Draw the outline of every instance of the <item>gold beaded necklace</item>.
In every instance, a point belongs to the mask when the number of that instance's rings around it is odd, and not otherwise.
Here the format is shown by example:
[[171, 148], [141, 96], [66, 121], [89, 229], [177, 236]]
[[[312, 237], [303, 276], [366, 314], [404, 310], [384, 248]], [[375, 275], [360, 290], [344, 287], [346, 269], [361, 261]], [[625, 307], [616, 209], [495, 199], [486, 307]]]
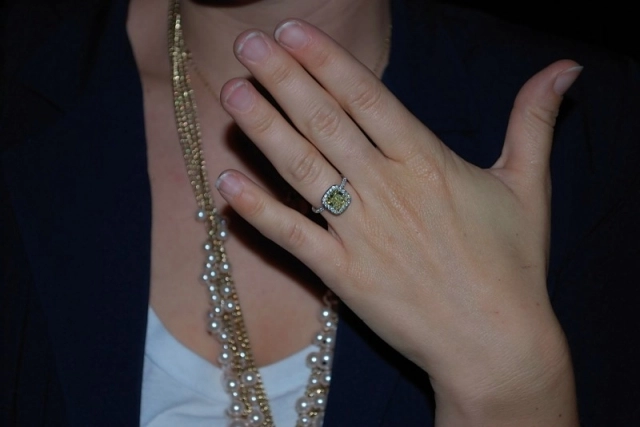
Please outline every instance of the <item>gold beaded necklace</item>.
[[[228, 235], [226, 224], [214, 204], [202, 149], [202, 136], [188, 66], [192, 59], [184, 41], [180, 11], [180, 0], [170, 0], [168, 30], [169, 53], [171, 65], [175, 116], [179, 139], [189, 179], [197, 205], [196, 219], [204, 223], [207, 235], [203, 248], [205, 252], [204, 271], [200, 278], [207, 290], [210, 308], [208, 315], [208, 331], [220, 342], [222, 349], [218, 358], [223, 374], [223, 386], [232, 400], [227, 412], [230, 427], [245, 427], [250, 426], [273, 427], [274, 423], [269, 403], [259, 371], [256, 367], [239, 300], [231, 274], [231, 268], [224, 245]], [[319, 349], [307, 355], [307, 364], [311, 371], [305, 392], [295, 405], [298, 416], [296, 427], [321, 426], [329, 389], [337, 323], [336, 299], [329, 293], [324, 299], [325, 305], [320, 314], [321, 329], [312, 340]], [[377, 68], [388, 53], [388, 40]]]

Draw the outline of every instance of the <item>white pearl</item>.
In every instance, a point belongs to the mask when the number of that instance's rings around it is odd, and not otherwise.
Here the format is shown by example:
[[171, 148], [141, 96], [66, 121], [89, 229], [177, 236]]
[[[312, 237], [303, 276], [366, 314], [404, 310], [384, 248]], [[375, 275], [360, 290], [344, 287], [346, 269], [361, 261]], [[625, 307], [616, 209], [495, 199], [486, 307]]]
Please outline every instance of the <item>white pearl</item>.
[[232, 354], [230, 351], [226, 350], [222, 350], [219, 355], [218, 360], [221, 365], [224, 365], [231, 362], [232, 358]]
[[243, 414], [245, 410], [245, 406], [242, 401], [236, 400], [231, 403], [231, 404], [227, 411], [228, 415], [232, 418], [240, 418]]
[[224, 382], [225, 387], [229, 392], [239, 390], [240, 386], [240, 384], [238, 380], [234, 378], [226, 378], [225, 377]]
[[224, 229], [221, 229], [217, 231], [216, 235], [217, 239], [221, 240], [222, 241], [226, 241], [228, 237], [228, 231]]
[[319, 366], [324, 369], [328, 369], [331, 367], [332, 361], [332, 354], [329, 352], [324, 352], [320, 354], [318, 367]]
[[335, 329], [337, 325], [336, 324], [333, 320], [329, 319], [323, 322], [323, 327], [327, 330], [333, 330]]
[[232, 312], [236, 309], [236, 305], [234, 301], [232, 300], [228, 300], [223, 303], [224, 310], [228, 312]]
[[331, 381], [331, 375], [330, 373], [326, 373], [320, 377], [320, 383], [325, 386], [329, 386]]
[[196, 219], [199, 221], [205, 221], [207, 218], [207, 213], [203, 210], [198, 210], [196, 214]]
[[314, 401], [314, 405], [318, 408], [324, 408], [324, 407], [326, 404], [326, 400], [324, 395], [320, 395], [316, 397]]
[[321, 332], [320, 332], [315, 335], [313, 342], [316, 345], [321, 346], [325, 339], [325, 335]]
[[225, 285], [220, 288], [220, 292], [223, 296], [227, 297], [231, 295], [233, 290], [232, 289], [229, 285]]
[[310, 408], [310, 403], [308, 399], [304, 397], [298, 399], [295, 406], [298, 413], [306, 413]]
[[209, 298], [210, 303], [214, 304], [215, 305], [219, 304], [221, 302], [221, 298], [220, 295], [214, 292], [210, 294], [210, 300]]
[[308, 426], [311, 425], [312, 419], [308, 416], [305, 415], [300, 417], [299, 418], [300, 425], [304, 426]]
[[313, 352], [308, 355], [306, 359], [306, 363], [309, 368], [313, 368], [317, 366], [319, 362], [319, 354], [315, 352]]
[[209, 331], [215, 333], [216, 333], [220, 330], [222, 325], [216, 320], [212, 320], [214, 321], [209, 322], [208, 327]]
[[244, 372], [242, 376], [242, 382], [246, 385], [252, 386], [256, 384], [257, 382], [257, 375], [252, 372]]
[[264, 421], [264, 416], [261, 411], [253, 410], [249, 416], [249, 420], [253, 423], [259, 425], [263, 423]]
[[231, 264], [227, 262], [224, 262], [220, 264], [220, 270], [221, 272], [229, 274], [232, 271]]
[[332, 312], [331, 310], [327, 308], [323, 308], [320, 313], [319, 318], [319, 319], [321, 322], [325, 322], [327, 320], [331, 319]]
[[212, 250], [213, 247], [212, 246], [210, 242], [205, 242], [205, 244], [203, 246], [204, 250], [208, 252]]

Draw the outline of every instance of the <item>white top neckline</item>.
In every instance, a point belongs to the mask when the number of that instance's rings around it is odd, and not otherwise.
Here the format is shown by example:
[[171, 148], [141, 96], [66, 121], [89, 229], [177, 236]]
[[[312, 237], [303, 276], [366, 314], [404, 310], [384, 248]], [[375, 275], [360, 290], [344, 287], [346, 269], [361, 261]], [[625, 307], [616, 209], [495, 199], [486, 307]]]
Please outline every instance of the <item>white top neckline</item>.
[[[217, 425], [225, 416], [225, 412], [231, 401], [230, 397], [223, 387], [223, 379], [222, 370], [186, 347], [170, 334], [150, 306], [149, 306], [143, 380], [141, 414], [141, 426], [160, 426], [179, 425], [184, 426]], [[303, 395], [311, 371], [306, 365], [306, 356], [317, 347], [310, 346], [282, 360], [259, 369], [276, 424], [280, 426], [295, 425], [296, 418], [295, 401]]]

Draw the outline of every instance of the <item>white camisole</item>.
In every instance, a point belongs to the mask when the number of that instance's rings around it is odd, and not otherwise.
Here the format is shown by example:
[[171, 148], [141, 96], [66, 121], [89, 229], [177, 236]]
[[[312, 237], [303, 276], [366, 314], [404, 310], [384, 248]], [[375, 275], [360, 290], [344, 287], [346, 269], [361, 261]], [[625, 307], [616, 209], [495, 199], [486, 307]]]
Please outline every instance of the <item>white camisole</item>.
[[[227, 426], [229, 421], [225, 414], [231, 400], [222, 385], [222, 371], [184, 346], [171, 335], [161, 322], [153, 310], [149, 307], [144, 363], [141, 410], [141, 427], [198, 427]], [[311, 371], [306, 365], [306, 356], [313, 349], [313, 345], [276, 363], [260, 369], [261, 374], [268, 397], [275, 425], [280, 426], [294, 426], [297, 420], [295, 402], [303, 395]]]

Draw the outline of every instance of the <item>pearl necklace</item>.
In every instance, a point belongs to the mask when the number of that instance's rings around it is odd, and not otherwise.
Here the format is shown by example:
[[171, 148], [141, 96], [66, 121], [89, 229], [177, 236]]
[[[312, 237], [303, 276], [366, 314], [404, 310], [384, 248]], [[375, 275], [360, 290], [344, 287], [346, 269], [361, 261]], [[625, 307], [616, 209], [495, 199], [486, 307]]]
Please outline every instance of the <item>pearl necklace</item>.
[[[205, 254], [204, 271], [200, 278], [206, 288], [210, 307], [207, 324], [209, 333], [217, 339], [222, 348], [218, 358], [223, 374], [223, 386], [232, 400], [226, 412], [230, 420], [229, 427], [246, 427], [250, 426], [273, 427], [274, 424], [268, 400], [260, 374], [255, 364], [239, 300], [231, 274], [231, 267], [224, 245], [228, 235], [225, 219], [221, 217], [213, 201], [202, 149], [202, 138], [195, 100], [188, 69], [190, 54], [185, 46], [182, 30], [179, 0], [170, 0], [168, 33], [169, 53], [171, 63], [175, 117], [188, 175], [198, 208], [196, 218], [205, 224], [207, 239], [203, 246]], [[322, 425], [329, 389], [336, 331], [338, 319], [335, 309], [338, 301], [330, 294], [324, 298], [325, 305], [319, 316], [321, 328], [312, 341], [319, 348], [308, 355], [306, 361], [311, 373], [303, 396], [296, 403], [297, 427]]]

